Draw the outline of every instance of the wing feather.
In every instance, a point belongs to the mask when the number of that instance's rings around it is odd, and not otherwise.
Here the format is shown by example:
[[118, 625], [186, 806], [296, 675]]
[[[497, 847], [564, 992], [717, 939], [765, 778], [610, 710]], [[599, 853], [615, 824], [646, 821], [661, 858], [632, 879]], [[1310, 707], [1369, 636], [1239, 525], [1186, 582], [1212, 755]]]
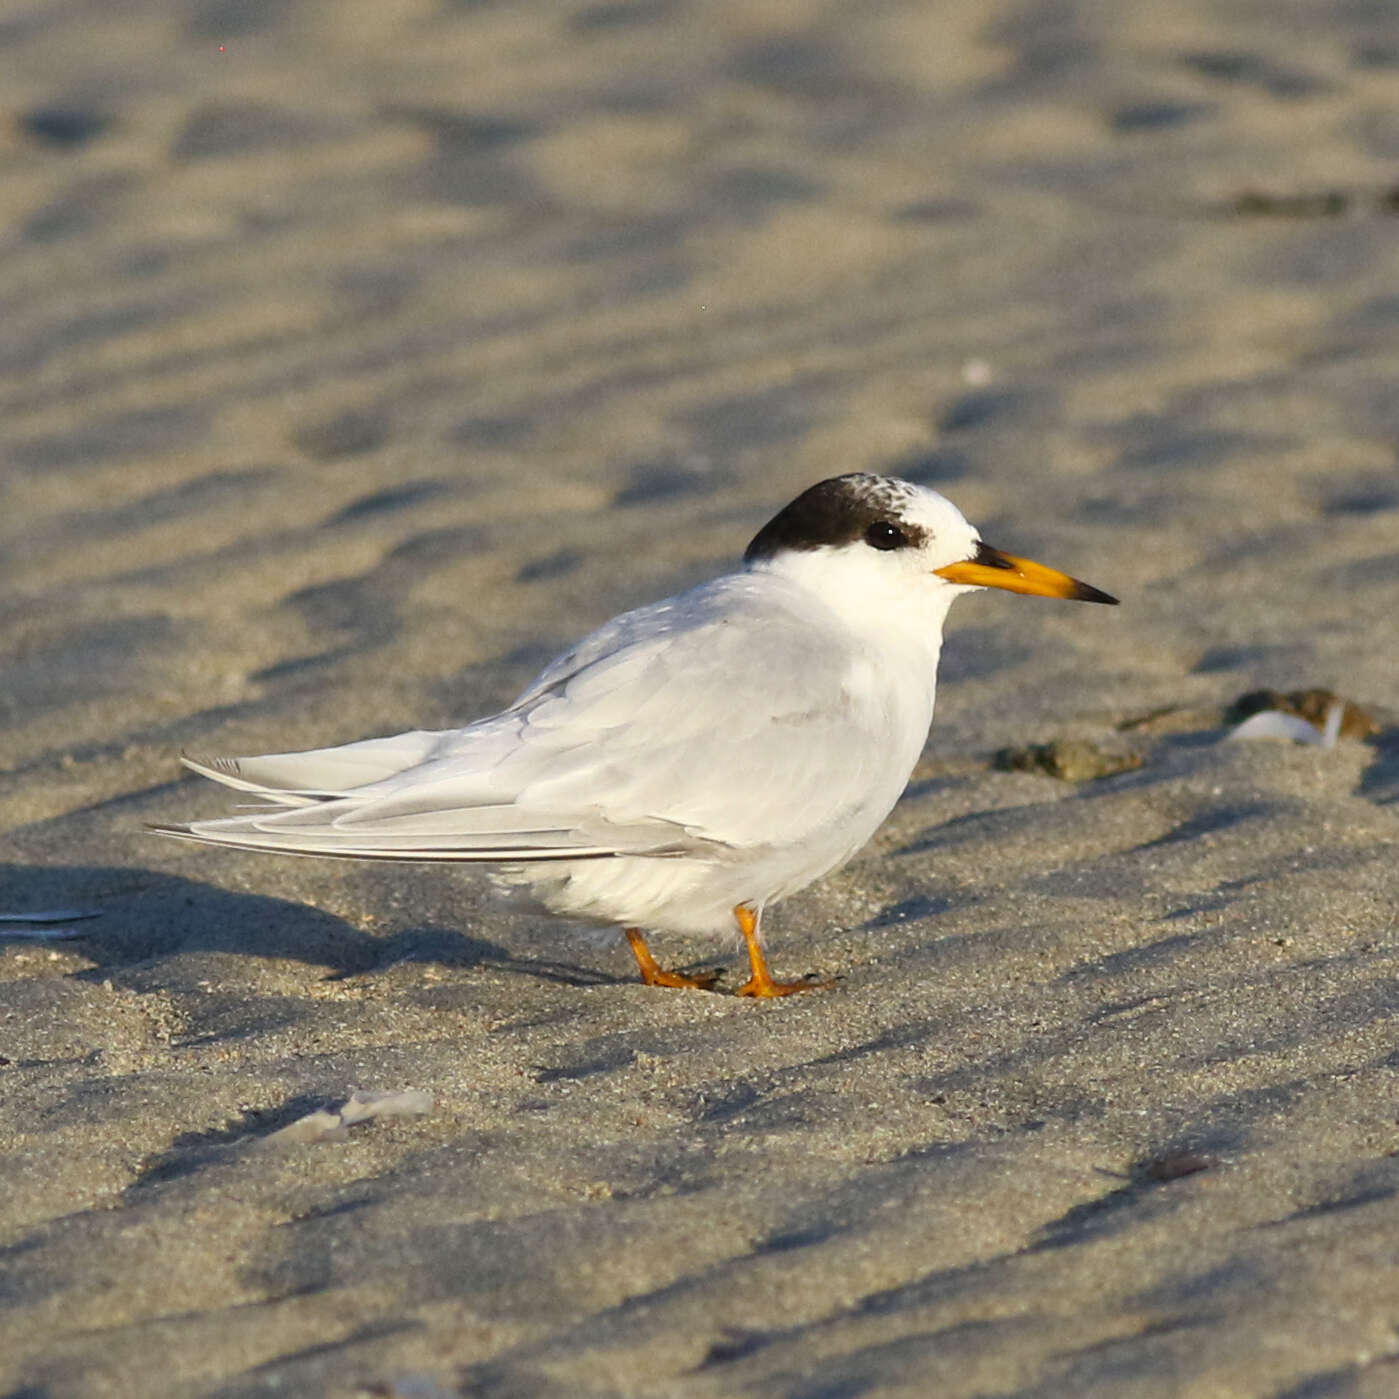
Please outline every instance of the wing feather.
[[[877, 733], [888, 723], [875, 688], [852, 683], [852, 645], [813, 645], [831, 620], [803, 614], [819, 603], [741, 573], [613, 621], [550, 666], [505, 712], [460, 730], [404, 735], [303, 754], [190, 764], [229, 785], [266, 794], [282, 808], [166, 830], [186, 838], [262, 849], [400, 859], [530, 861], [628, 854], [673, 855], [796, 842], [840, 821], [868, 796], [869, 744], [851, 741], [862, 725]], [[347, 788], [357, 772], [371, 776]]]
[[290, 804], [302, 804], [341, 794], [391, 776], [424, 762], [441, 736], [437, 732], [415, 731], [325, 749], [237, 758], [181, 754], [182, 763], [195, 772], [234, 789], [265, 795]]

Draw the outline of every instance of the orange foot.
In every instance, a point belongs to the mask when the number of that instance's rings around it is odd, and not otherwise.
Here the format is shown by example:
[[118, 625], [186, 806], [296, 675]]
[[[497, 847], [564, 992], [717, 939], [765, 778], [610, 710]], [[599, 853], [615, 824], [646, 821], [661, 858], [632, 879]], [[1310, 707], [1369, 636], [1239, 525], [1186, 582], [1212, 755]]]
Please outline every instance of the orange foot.
[[829, 989], [837, 984], [835, 979], [815, 980], [810, 977], [795, 981], [778, 981], [768, 976], [761, 978], [754, 975], [734, 992], [738, 996], [756, 998], [772, 998], [790, 995], [805, 991]]
[[828, 989], [837, 985], [835, 980], [815, 980], [809, 977], [795, 981], [777, 981], [770, 974], [758, 933], [758, 915], [746, 905], [738, 905], [733, 912], [744, 938], [750, 961], [751, 977], [734, 993], [739, 996], [754, 998], [773, 998], [814, 990]]
[[686, 974], [662, 969], [654, 959], [640, 931], [634, 928], [625, 929], [627, 939], [638, 964], [643, 983], [650, 986], [712, 990], [722, 974], [720, 970], [709, 970], [693, 974]]

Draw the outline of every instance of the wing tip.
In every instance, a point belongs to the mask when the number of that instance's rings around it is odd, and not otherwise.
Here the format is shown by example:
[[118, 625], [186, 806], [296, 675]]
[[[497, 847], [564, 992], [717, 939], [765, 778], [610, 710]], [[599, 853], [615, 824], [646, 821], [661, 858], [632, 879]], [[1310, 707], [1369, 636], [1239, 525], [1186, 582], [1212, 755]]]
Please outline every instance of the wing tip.
[[142, 824], [146, 830], [158, 834], [189, 839], [197, 839], [196, 835], [191, 824], [179, 823], [146, 822]]
[[182, 765], [191, 770], [217, 780], [226, 777], [238, 777], [241, 771], [239, 759], [181, 750], [179, 757]]

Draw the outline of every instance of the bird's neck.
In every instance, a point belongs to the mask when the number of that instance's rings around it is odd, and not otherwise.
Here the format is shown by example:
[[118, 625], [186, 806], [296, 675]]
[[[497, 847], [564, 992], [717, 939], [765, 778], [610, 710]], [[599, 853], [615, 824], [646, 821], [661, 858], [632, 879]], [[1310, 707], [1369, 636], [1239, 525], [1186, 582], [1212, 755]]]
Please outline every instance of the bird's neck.
[[831, 556], [814, 551], [788, 551], [752, 566], [751, 572], [763, 573], [802, 596], [808, 606], [833, 618], [861, 645], [927, 674], [930, 684], [936, 670], [951, 591], [930, 583], [926, 589], [910, 589], [875, 569], [861, 571], [839, 564], [833, 569]]

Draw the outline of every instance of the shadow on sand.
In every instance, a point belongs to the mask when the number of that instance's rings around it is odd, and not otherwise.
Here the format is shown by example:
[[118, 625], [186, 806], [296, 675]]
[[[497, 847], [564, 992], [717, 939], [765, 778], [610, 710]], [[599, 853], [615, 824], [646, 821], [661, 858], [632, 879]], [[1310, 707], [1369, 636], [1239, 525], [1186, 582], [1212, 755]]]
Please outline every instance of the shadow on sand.
[[485, 968], [572, 985], [618, 984], [625, 979], [602, 970], [558, 960], [521, 958], [502, 945], [447, 927], [418, 925], [387, 935], [372, 934], [333, 914], [293, 900], [233, 891], [208, 883], [138, 867], [104, 866], [26, 866], [0, 863], [0, 911], [15, 912], [77, 908], [102, 915], [76, 925], [83, 935], [56, 945], [76, 947], [95, 964], [77, 977], [98, 980], [110, 979], [147, 991], [162, 981], [161, 967], [178, 958], [199, 965], [205, 953], [293, 961], [326, 968], [333, 980], [361, 975], [404, 962]]

